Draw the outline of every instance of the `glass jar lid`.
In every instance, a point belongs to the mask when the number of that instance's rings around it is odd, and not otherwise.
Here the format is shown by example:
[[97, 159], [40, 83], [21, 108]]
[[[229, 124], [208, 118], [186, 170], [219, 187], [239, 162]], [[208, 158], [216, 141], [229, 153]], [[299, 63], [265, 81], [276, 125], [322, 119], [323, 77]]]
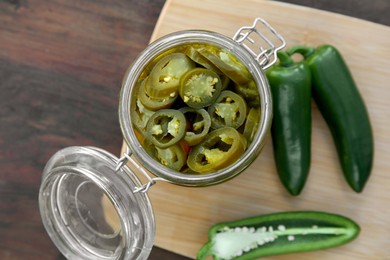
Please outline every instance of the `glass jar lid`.
[[69, 259], [147, 259], [153, 245], [155, 234], [155, 222], [151, 204], [146, 193], [142, 192], [135, 192], [142, 184], [133, 172], [124, 164], [117, 170], [120, 161], [115, 156], [101, 149], [90, 147], [69, 147], [57, 152], [48, 162], [44, 170], [39, 196], [39, 204], [41, 216], [46, 230], [52, 240], [63, 255]]

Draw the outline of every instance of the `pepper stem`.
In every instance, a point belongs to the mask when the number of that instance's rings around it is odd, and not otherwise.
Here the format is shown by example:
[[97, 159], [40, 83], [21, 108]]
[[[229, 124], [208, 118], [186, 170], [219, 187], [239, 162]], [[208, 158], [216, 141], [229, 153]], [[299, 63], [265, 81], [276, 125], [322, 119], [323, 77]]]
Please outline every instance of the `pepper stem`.
[[278, 51], [277, 54], [279, 61], [279, 66], [284, 67], [288, 67], [293, 65], [294, 63], [294, 62], [291, 58], [289, 54], [283, 51]]
[[211, 251], [212, 247], [212, 242], [207, 242], [209, 243], [204, 244], [198, 252], [196, 258], [198, 260], [202, 260], [206, 259], [207, 256], [211, 255], [210, 249]]
[[287, 52], [290, 56], [291, 56], [296, 53], [301, 54], [304, 58], [305, 59], [309, 58], [315, 51], [315, 49], [311, 47], [301, 45], [297, 45], [297, 46], [290, 47]]

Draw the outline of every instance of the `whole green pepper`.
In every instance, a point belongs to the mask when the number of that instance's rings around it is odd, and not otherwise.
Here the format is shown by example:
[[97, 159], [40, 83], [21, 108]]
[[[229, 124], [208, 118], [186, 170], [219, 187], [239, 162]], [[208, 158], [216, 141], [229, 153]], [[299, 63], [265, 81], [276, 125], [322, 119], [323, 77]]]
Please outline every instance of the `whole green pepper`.
[[304, 187], [310, 169], [311, 153], [311, 76], [309, 68], [302, 62], [294, 63], [290, 56], [284, 52], [278, 52], [279, 63], [271, 67], [266, 73], [270, 85], [273, 98], [273, 118], [271, 130], [274, 150], [274, 156], [279, 177], [281, 181], [291, 195], [298, 195]]
[[296, 212], [286, 212], [276, 213], [243, 219], [237, 221], [220, 223], [212, 226], [208, 233], [209, 237], [209, 241], [198, 251], [197, 260], [205, 259], [208, 255], [213, 255], [215, 259], [227, 259], [248, 260], [255, 259], [266, 256], [299, 252], [310, 251], [335, 247], [349, 242], [356, 238], [360, 231], [360, 227], [352, 220], [343, 216], [324, 212], [312, 211], [298, 211]]
[[290, 55], [297, 53], [303, 55], [305, 62], [310, 68], [312, 76], [313, 97], [319, 109], [330, 129], [337, 149], [339, 159], [345, 178], [352, 189], [357, 192], [361, 192], [370, 175], [372, 166], [374, 153], [373, 134], [368, 114], [363, 100], [349, 70], [340, 53], [335, 47], [328, 45], [324, 45], [315, 49], [304, 46], [298, 46], [292, 47], [289, 51]]

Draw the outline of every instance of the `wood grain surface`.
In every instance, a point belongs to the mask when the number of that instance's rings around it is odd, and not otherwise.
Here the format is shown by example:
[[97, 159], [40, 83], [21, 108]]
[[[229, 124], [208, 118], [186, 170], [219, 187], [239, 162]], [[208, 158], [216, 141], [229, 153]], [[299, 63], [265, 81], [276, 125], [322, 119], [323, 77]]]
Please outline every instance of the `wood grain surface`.
[[[265, 19], [284, 36], [289, 46], [300, 44], [315, 46], [325, 43], [336, 45], [348, 63], [366, 103], [370, 115], [375, 137], [375, 159], [372, 175], [363, 193], [357, 194], [350, 189], [343, 178], [330, 132], [314, 103], [312, 107], [312, 163], [310, 175], [305, 188], [301, 195], [297, 197], [290, 196], [281, 185], [277, 176], [272, 151], [272, 144], [269, 140], [259, 158], [243, 173], [233, 180], [216, 186], [205, 188], [189, 188], [161, 182], [151, 188], [149, 192], [155, 210], [157, 229], [156, 245], [193, 258], [202, 244], [207, 241], [207, 231], [212, 224], [223, 221], [228, 221], [268, 213], [292, 210], [318, 210], [342, 214], [355, 220], [361, 225], [362, 231], [357, 240], [345, 246], [328, 250], [294, 255], [300, 259], [387, 259], [390, 245], [389, 221], [390, 209], [390, 193], [388, 188], [390, 185], [388, 151], [390, 144], [388, 125], [390, 110], [386, 109], [390, 95], [388, 69], [390, 65], [390, 28], [385, 26], [332, 13], [275, 2], [255, 0], [239, 1], [227, 0], [222, 7], [217, 1], [201, 1], [201, 4], [188, 0], [168, 0], [152, 35], [152, 40], [172, 32], [194, 28], [216, 31], [231, 37], [241, 25], [251, 25], [254, 18], [259, 16]], [[290, 256], [276, 256], [271, 259], [291, 259]]]
[[[149, 42], [152, 32], [165, 0], [112, 0], [108, 1], [96, 0], [0, 0], [0, 256], [0, 260], [29, 259], [63, 259], [43, 228], [38, 209], [38, 193], [42, 170], [50, 156], [60, 149], [72, 145], [90, 145], [102, 148], [114, 154], [119, 154], [122, 140], [117, 113], [119, 88], [126, 68], [136, 56]], [[316, 1], [306, 0], [287, 0], [295, 3], [346, 14], [384, 24], [390, 25], [389, 6], [388, 0], [343, 0]], [[149, 259], [187, 259], [182, 256], [155, 247]], [[280, 191], [268, 192], [276, 187], [263, 188], [264, 200], [280, 203], [272, 194]], [[175, 238], [177, 227], [169, 226], [167, 235], [180, 246], [181, 235]], [[367, 202], [349, 193], [343, 193], [345, 197], [353, 197], [359, 205], [364, 206]], [[286, 204], [300, 207], [300, 201], [286, 198]], [[228, 33], [232, 32], [246, 20], [239, 20], [237, 24], [231, 24]], [[382, 220], [375, 217], [376, 211], [371, 221], [373, 227]], [[199, 241], [199, 232], [191, 235], [187, 239]], [[196, 203], [192, 205], [195, 217], [199, 215]], [[371, 64], [370, 58], [359, 66], [363, 68]], [[356, 215], [371, 213], [363, 207]], [[370, 41], [369, 37], [362, 34], [360, 41]], [[160, 237], [163, 230], [159, 229], [158, 245], [163, 244]], [[380, 145], [382, 151], [388, 149], [386, 142]], [[217, 16], [218, 23], [223, 23], [225, 17]], [[365, 193], [372, 193], [374, 182]], [[254, 213], [272, 211], [261, 208]], [[222, 0], [214, 12], [219, 13], [219, 6], [224, 5]], [[374, 87], [378, 87], [378, 79], [373, 79]], [[179, 209], [184, 205], [172, 201]], [[385, 205], [374, 203], [379, 210]], [[386, 84], [381, 84], [380, 88], [387, 91]], [[207, 19], [201, 15], [195, 21]], [[210, 28], [217, 22], [210, 20]], [[378, 115], [382, 121], [387, 115]], [[237, 11], [249, 8], [241, 6]], [[191, 220], [186, 226], [193, 226]], [[381, 134], [386, 137], [387, 130]], [[389, 198], [385, 192], [382, 197]], [[165, 244], [165, 249], [172, 246]], [[170, 223], [177, 221], [171, 218]], [[372, 48], [367, 43], [366, 48]]]
[[119, 155], [122, 139], [117, 115], [118, 103], [118, 94], [123, 76], [128, 65], [141, 50], [147, 45], [164, 1], [129, 1], [115, 0], [111, 1], [23, 0], [0, 1], [0, 250], [0, 259], [54, 259], [62, 257], [44, 230], [38, 210], [38, 194], [43, 167], [52, 154], [64, 147], [74, 145], [90, 145], [99, 147]]

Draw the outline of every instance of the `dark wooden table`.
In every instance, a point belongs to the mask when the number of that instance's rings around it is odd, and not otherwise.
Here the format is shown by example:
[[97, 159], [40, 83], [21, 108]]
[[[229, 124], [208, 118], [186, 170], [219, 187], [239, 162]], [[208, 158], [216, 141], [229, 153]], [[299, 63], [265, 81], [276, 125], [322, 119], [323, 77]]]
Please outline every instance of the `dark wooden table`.
[[[109, 0], [72, 0], [0, 0], [0, 259], [64, 259], [51, 242], [42, 225], [38, 208], [38, 194], [42, 170], [49, 157], [58, 150], [65, 147], [75, 145], [100, 147], [114, 154], [119, 154], [122, 142], [121, 133], [117, 116], [118, 96], [122, 78], [127, 67], [136, 56], [147, 45], [165, 0]], [[376, 0], [366, 1], [356, 0], [338, 1], [289, 0], [283, 1], [341, 13], [390, 26], [390, 3], [386, 0]], [[155, 247], [149, 259], [187, 259]]]

